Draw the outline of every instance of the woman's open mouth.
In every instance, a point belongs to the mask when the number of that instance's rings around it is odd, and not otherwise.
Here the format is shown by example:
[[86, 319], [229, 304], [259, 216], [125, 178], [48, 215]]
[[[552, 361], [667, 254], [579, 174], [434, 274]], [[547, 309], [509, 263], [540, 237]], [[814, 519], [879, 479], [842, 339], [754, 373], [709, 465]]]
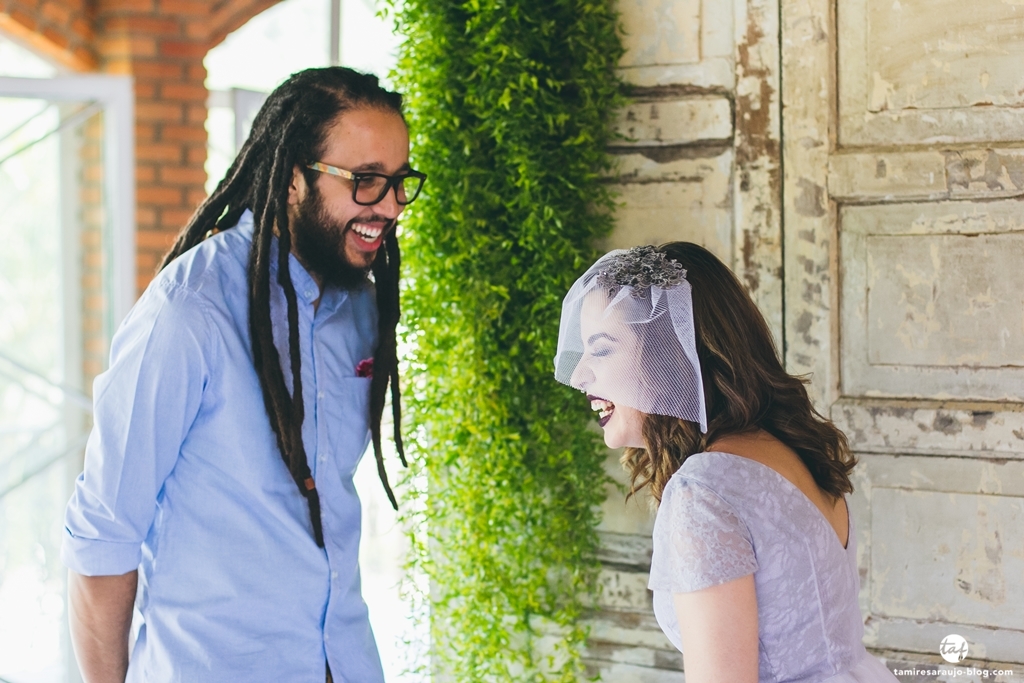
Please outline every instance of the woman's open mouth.
[[599, 413], [599, 426], [604, 427], [610, 419], [615, 409], [614, 403], [602, 398], [588, 394], [587, 397], [591, 404], [592, 409]]

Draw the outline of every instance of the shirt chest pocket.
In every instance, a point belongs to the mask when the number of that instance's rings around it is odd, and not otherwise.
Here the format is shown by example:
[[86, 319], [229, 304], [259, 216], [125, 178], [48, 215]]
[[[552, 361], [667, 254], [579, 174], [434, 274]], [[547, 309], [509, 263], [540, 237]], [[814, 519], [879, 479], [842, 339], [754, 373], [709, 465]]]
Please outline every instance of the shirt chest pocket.
[[351, 477], [370, 440], [369, 421], [369, 396], [371, 379], [360, 377], [343, 377], [332, 381], [330, 385], [325, 387], [325, 397], [320, 400], [320, 426], [327, 438], [325, 452], [328, 461], [327, 466], [336, 467], [343, 478]]

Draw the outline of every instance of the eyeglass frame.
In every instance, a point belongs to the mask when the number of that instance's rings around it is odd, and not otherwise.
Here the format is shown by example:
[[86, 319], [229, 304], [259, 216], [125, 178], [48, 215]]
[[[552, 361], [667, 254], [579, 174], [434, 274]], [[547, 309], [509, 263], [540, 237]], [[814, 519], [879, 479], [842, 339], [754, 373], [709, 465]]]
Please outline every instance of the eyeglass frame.
[[[418, 197], [427, 178], [427, 174], [414, 170], [410, 170], [390, 176], [385, 174], [369, 172], [361, 173], [356, 173], [318, 161], [309, 163], [305, 166], [311, 169], [328, 175], [353, 181], [352, 198], [355, 203], [362, 206], [372, 206], [381, 202], [390, 190], [394, 189], [396, 203], [402, 206], [410, 204]], [[357, 195], [360, 180], [367, 177], [373, 177], [384, 178], [386, 182], [384, 188], [376, 200], [368, 203], [358, 200]], [[397, 191], [400, 182], [409, 177], [419, 179], [420, 183], [415, 193], [403, 203], [399, 198]]]

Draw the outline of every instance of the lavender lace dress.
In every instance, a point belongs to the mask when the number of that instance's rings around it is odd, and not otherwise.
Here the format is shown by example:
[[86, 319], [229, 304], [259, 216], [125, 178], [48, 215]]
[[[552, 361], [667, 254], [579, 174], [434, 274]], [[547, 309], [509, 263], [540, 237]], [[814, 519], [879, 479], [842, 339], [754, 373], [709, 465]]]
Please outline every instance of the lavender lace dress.
[[757, 597], [759, 630], [759, 682], [764, 683], [894, 683], [897, 679], [879, 661], [867, 653], [862, 644], [863, 624], [858, 603], [859, 581], [853, 525], [850, 520], [849, 541], [845, 549], [824, 515], [798, 488], [773, 469], [747, 458], [725, 453], [698, 453], [687, 459], [665, 488], [654, 528], [654, 547], [649, 585], [654, 592], [654, 609], [659, 624], [672, 643], [682, 651], [672, 594], [697, 591], [754, 573]]

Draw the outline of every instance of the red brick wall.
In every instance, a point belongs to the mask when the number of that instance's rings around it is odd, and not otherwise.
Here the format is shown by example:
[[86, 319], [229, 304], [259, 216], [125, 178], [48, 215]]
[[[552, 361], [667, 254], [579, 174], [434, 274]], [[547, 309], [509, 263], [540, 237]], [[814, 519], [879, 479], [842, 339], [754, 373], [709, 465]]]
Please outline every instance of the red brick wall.
[[139, 291], [149, 283], [159, 260], [204, 195], [206, 146], [206, 99], [204, 57], [210, 48], [253, 16], [279, 0], [0, 0], [0, 28], [72, 70], [130, 74], [134, 77], [136, 98], [137, 284]]
[[95, 37], [89, 8], [91, 4], [90, 0], [0, 0], [0, 29], [18, 39], [67, 68], [80, 71], [96, 70], [98, 64], [94, 48]]
[[103, 69], [108, 72], [130, 74], [135, 78], [137, 239], [137, 285], [140, 290], [145, 287], [154, 272], [160, 257], [204, 195], [206, 147], [206, 90], [203, 84], [206, 74], [202, 61], [208, 49], [205, 33], [198, 30], [207, 17], [205, 10], [211, 3], [178, 0], [158, 3], [151, 0], [99, 0], [96, 4], [97, 51]]

